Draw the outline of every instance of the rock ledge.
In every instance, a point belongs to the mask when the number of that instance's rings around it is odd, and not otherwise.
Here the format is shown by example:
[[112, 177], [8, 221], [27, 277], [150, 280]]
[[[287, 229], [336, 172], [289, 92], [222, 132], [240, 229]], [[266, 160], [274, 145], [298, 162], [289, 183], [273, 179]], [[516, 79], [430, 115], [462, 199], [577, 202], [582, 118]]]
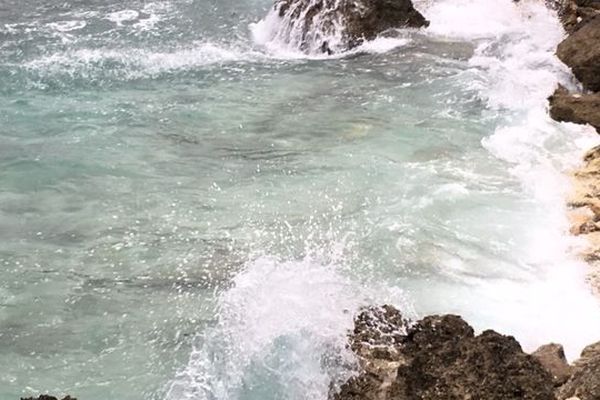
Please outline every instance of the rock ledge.
[[581, 400], [600, 400], [600, 342], [585, 349], [581, 359], [571, 367], [566, 363], [562, 346], [555, 344], [543, 346], [532, 355], [524, 353], [516, 339], [488, 330], [476, 336], [473, 328], [457, 315], [439, 315], [429, 316], [415, 323], [403, 319], [400, 312], [390, 305], [363, 310], [355, 319], [355, 328], [349, 337], [349, 346], [356, 354], [362, 369], [360, 373], [342, 385], [339, 391], [330, 396], [332, 400], [556, 400], [563, 400], [576, 396]]

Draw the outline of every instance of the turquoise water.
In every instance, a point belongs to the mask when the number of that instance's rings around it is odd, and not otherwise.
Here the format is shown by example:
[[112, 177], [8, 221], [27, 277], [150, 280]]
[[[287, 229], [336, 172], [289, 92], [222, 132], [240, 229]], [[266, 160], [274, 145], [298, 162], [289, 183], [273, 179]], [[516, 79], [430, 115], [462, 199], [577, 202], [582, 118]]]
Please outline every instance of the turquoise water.
[[[464, 314], [477, 328], [492, 327], [517, 336], [528, 349], [551, 340], [563, 342], [572, 354], [600, 334], [598, 304], [584, 284], [585, 265], [578, 262], [565, 231], [563, 197], [568, 185], [564, 173], [593, 138], [586, 129], [552, 122], [545, 116], [543, 100], [557, 81], [570, 79], [552, 55], [552, 44], [563, 35], [553, 15], [537, 6], [515, 11], [513, 4], [487, 7], [498, 20], [483, 27], [448, 20], [469, 1], [417, 2], [433, 23], [430, 31], [401, 33], [400, 39], [382, 39], [350, 55], [324, 58], [290, 52], [284, 44], [255, 42], [256, 25], [270, 10], [269, 0], [140, 2], [85, 1], [67, 3], [48, 0], [0, 3], [0, 399], [47, 392], [68, 393], [83, 399], [325, 399], [330, 381], [344, 378], [354, 367], [342, 346], [354, 312], [363, 305], [391, 302], [413, 317], [438, 311]], [[514, 13], [544, 28], [541, 40], [514, 21]]]

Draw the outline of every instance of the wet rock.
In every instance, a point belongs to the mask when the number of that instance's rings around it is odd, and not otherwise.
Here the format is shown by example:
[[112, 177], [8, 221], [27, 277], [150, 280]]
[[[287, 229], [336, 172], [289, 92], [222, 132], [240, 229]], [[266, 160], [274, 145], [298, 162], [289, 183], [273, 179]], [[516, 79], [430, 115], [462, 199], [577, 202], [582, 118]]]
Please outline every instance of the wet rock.
[[408, 334], [403, 353], [412, 361], [399, 369], [397, 384], [398, 399], [475, 399], [498, 400], [521, 399], [550, 400], [554, 399], [552, 379], [536, 359], [524, 353], [518, 343], [513, 337], [501, 335], [493, 331], [486, 331], [475, 337], [471, 327], [457, 316], [428, 317], [417, 324]]
[[600, 342], [589, 346], [584, 349], [579, 360], [573, 364], [573, 374], [566, 384], [559, 389], [559, 399], [566, 399], [576, 397], [582, 400], [596, 400], [600, 399]]
[[376, 358], [395, 360], [398, 358], [397, 350], [405, 335], [408, 328], [409, 321], [403, 317], [400, 311], [393, 307], [388, 305], [378, 307], [372, 307], [362, 311], [355, 319], [355, 327], [351, 339], [351, 347], [354, 352], [361, 357]]
[[576, 0], [575, 2], [578, 7], [584, 7], [593, 9], [600, 10], [600, 0]]
[[[34, 398], [34, 397], [25, 398], [21, 398], [21, 400], [59, 400], [58, 398], [53, 396], [47, 395], [41, 395], [39, 396]], [[63, 400], [78, 400], [75, 398], [71, 397], [67, 395], [67, 396], [62, 399]]]
[[558, 45], [557, 55], [565, 64], [571, 68], [574, 74], [581, 82], [586, 89], [593, 91], [600, 91], [600, 14], [579, 28]]
[[570, 122], [580, 124], [589, 124], [595, 128], [600, 134], [600, 94], [570, 94], [564, 87], [560, 86], [549, 99], [550, 109], [550, 116], [555, 120], [561, 122]]
[[572, 33], [579, 29], [592, 19], [595, 15], [600, 14], [600, 1], [596, 0], [545, 0], [546, 4], [548, 7], [557, 11], [564, 28], [568, 33]]
[[566, 359], [563, 346], [556, 344], [549, 344], [540, 347], [532, 354], [553, 377], [555, 386], [560, 386], [566, 382], [571, 376], [571, 368]]
[[374, 399], [388, 398], [396, 377], [399, 366], [405, 362], [399, 351], [401, 343], [406, 334], [409, 322], [402, 315], [399, 310], [391, 306], [385, 305], [381, 307], [373, 307], [363, 310], [355, 319], [355, 328], [350, 337], [350, 347], [358, 357], [363, 373], [357, 377], [353, 378], [341, 388], [341, 392], [334, 398], [341, 399]]
[[[345, 50], [358, 46], [365, 40], [371, 40], [383, 33], [392, 29], [403, 28], [418, 28], [428, 26], [429, 22], [413, 6], [411, 0], [277, 0], [275, 6], [279, 11], [279, 15], [288, 21], [292, 31], [301, 30], [301, 49], [318, 49], [325, 53], [331, 53], [337, 50]], [[341, 35], [341, 42], [335, 46], [326, 39], [336, 35]], [[319, 43], [310, 43], [315, 41]]]
[[[552, 377], [536, 358], [524, 353], [515, 339], [492, 331], [487, 331], [476, 337], [472, 328], [457, 315], [429, 316], [408, 328], [405, 335], [387, 342], [394, 350], [389, 352], [396, 355], [388, 366], [394, 365], [395, 375], [391, 381], [389, 369], [384, 377], [373, 369], [365, 371], [342, 386], [339, 392], [332, 397], [336, 400], [362, 399], [393, 400], [461, 400], [466, 399], [505, 400], [554, 400], [554, 385]], [[370, 338], [361, 328], [361, 339]], [[357, 341], [353, 335], [351, 342]], [[376, 340], [377, 334], [373, 332]]]

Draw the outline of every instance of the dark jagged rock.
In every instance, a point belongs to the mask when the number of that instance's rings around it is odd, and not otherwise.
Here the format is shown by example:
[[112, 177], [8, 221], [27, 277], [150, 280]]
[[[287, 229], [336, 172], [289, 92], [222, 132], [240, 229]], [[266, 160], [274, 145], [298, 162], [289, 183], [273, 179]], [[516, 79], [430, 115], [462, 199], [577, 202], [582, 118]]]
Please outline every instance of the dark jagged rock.
[[459, 317], [455, 316], [427, 317], [409, 331], [402, 353], [412, 361], [401, 367], [398, 372], [397, 387], [398, 399], [475, 399], [498, 400], [522, 399], [550, 400], [554, 399], [552, 379], [537, 360], [523, 352], [519, 344], [513, 337], [505, 336], [489, 330], [475, 337], [472, 328]]
[[[291, 22], [300, 28], [302, 36], [302, 47], [308, 47], [317, 48], [326, 53], [334, 52], [325, 38], [337, 30], [341, 30], [343, 51], [358, 46], [365, 40], [371, 40], [389, 30], [399, 28], [418, 28], [428, 26], [429, 22], [413, 6], [411, 0], [277, 0], [275, 6], [279, 11], [280, 16], [290, 18]], [[304, 43], [311, 40], [321, 40], [318, 44]]]
[[568, 33], [572, 33], [579, 29], [592, 19], [596, 15], [600, 14], [600, 0], [545, 0], [545, 2], [548, 7], [557, 11], [563, 26]]
[[573, 73], [581, 82], [586, 89], [593, 91], [600, 91], [600, 14], [586, 23], [570, 35], [562, 42], [558, 46], [557, 53], [558, 57], [568, 66], [572, 69]]
[[385, 305], [381, 307], [372, 307], [361, 312], [355, 319], [355, 326], [351, 340], [351, 347], [353, 351], [361, 357], [374, 356], [382, 359], [395, 360], [398, 356], [387, 353], [396, 349], [403, 339], [408, 327], [408, 320], [403, 317], [399, 310], [389, 305]]
[[540, 347], [532, 354], [553, 377], [555, 386], [562, 386], [571, 376], [572, 371], [566, 359], [563, 346], [552, 343]]
[[600, 0], [576, 0], [575, 2], [578, 7], [584, 7], [593, 9], [600, 10]]
[[579, 360], [576, 361], [573, 366], [573, 374], [566, 384], [559, 390], [559, 399], [566, 399], [576, 397], [580, 400], [596, 400], [600, 399], [600, 342], [589, 346], [584, 349]]
[[[385, 342], [394, 348], [389, 353], [394, 354], [391, 360], [386, 360], [387, 366], [383, 375], [376, 369], [368, 369], [342, 386], [339, 392], [332, 397], [336, 400], [462, 400], [466, 399], [505, 400], [554, 400], [554, 386], [552, 376], [545, 370], [537, 359], [524, 353], [515, 339], [492, 331], [487, 331], [476, 337], [472, 328], [457, 315], [427, 317], [407, 329], [406, 333]], [[360, 340], [371, 340], [365, 329], [360, 328]], [[379, 342], [379, 333], [374, 333], [373, 341]], [[358, 338], [352, 334], [353, 349]], [[364, 315], [357, 319], [357, 326], [364, 319]]]
[[345, 17], [347, 33], [353, 40], [357, 40], [364, 39], [369, 40], [373, 39], [378, 35], [390, 29], [407, 27], [418, 28], [429, 25], [429, 22], [425, 19], [423, 15], [416, 10], [410, 0], [364, 0], [358, 5], [353, 2], [347, 2], [343, 10]]
[[341, 388], [341, 392], [333, 397], [337, 399], [372, 400], [389, 398], [390, 391], [396, 378], [398, 367], [404, 362], [404, 358], [398, 351], [408, 328], [408, 320], [403, 317], [399, 310], [391, 306], [385, 305], [381, 307], [372, 307], [362, 311], [355, 319], [355, 328], [350, 338], [350, 347], [357, 356], [363, 372], [360, 376], [353, 378]]
[[562, 122], [571, 122], [579, 124], [591, 124], [600, 134], [600, 94], [570, 94], [564, 87], [560, 86], [549, 99], [550, 107], [550, 115], [554, 120]]
[[[53, 396], [47, 395], [41, 395], [39, 396], [34, 398], [34, 397], [25, 398], [21, 398], [21, 400], [59, 400], [58, 398]], [[62, 399], [63, 400], [77, 400], [77, 399], [67, 395], [67, 396]]]

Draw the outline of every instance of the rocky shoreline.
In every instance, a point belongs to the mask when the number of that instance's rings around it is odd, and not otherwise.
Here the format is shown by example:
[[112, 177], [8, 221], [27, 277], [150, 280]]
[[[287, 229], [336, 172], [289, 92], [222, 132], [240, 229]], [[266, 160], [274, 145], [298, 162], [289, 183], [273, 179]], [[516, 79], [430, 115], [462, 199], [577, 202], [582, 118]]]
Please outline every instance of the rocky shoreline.
[[[549, 99], [549, 114], [555, 121], [582, 124], [588, 124], [593, 127], [600, 133], [600, 0], [561, 0], [553, 4], [557, 8], [568, 37], [559, 44], [556, 53], [559, 59], [568, 66], [579, 81], [581, 90], [573, 93], [569, 91], [560, 85]], [[581, 255], [591, 265], [590, 282], [595, 291], [600, 294], [600, 146], [588, 151], [584, 156], [582, 166], [572, 173], [574, 189], [568, 201], [571, 233], [578, 236], [584, 236], [587, 240], [588, 245]]]
[[[514, 338], [488, 330], [476, 336], [473, 329], [461, 317], [453, 315], [429, 316], [414, 323], [403, 318], [399, 310], [387, 305], [364, 310], [356, 317], [354, 330], [349, 336], [349, 346], [358, 358], [361, 372], [331, 394], [330, 400], [518, 400], [600, 400], [600, 342], [586, 347], [577, 361], [569, 366], [561, 345], [555, 344], [544, 345], [531, 354], [526, 354]], [[600, 134], [600, 0], [546, 0], [547, 5], [557, 10], [568, 36], [557, 48], [557, 55], [571, 70], [580, 83], [580, 92], [570, 92], [561, 85], [549, 99], [549, 114], [556, 121], [592, 125]], [[573, 172], [574, 191], [568, 202], [572, 224], [571, 233], [586, 236], [590, 247], [582, 254], [592, 269], [589, 280], [600, 294], [600, 145], [585, 153], [582, 167]]]
[[488, 330], [476, 336], [473, 329], [461, 317], [454, 315], [429, 316], [419, 321], [413, 322], [404, 319], [400, 311], [389, 305], [364, 309], [356, 318], [354, 331], [349, 335], [349, 346], [357, 356], [362, 371], [331, 393], [330, 400], [513, 400], [600, 400], [600, 343], [589, 346], [582, 352], [581, 358], [571, 365], [567, 363], [562, 346], [555, 344], [544, 345], [532, 354], [525, 354], [515, 338]]

